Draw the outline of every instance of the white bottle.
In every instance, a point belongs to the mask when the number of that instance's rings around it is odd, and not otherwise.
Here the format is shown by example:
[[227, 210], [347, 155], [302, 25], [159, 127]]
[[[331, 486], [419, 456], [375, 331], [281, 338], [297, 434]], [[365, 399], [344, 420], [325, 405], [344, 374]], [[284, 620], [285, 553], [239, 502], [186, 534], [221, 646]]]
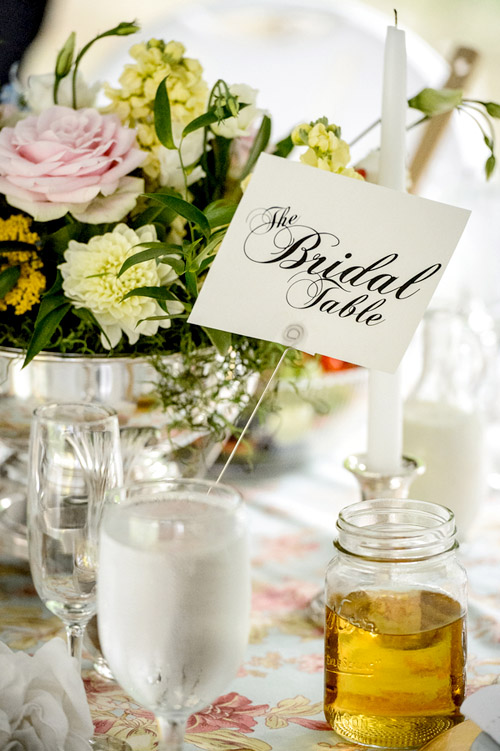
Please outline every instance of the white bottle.
[[426, 467], [426, 472], [412, 482], [409, 495], [413, 498], [441, 504], [451, 509], [455, 515], [459, 539], [465, 539], [485, 497], [486, 487], [484, 425], [477, 397], [482, 371], [483, 359], [479, 342], [462, 317], [448, 311], [435, 310], [428, 313], [424, 320], [424, 353], [422, 374], [414, 390], [404, 405], [403, 442], [404, 454], [418, 458]]

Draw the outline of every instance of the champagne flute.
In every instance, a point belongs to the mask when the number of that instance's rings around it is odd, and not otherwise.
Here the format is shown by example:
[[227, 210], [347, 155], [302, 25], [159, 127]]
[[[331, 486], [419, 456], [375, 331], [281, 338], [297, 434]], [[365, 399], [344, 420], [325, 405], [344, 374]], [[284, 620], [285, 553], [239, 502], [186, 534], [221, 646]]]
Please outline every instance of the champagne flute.
[[181, 751], [188, 716], [212, 702], [221, 694], [241, 663], [247, 643], [249, 623], [250, 573], [245, 510], [240, 495], [231, 488], [208, 481], [183, 479], [173, 479], [136, 483], [112, 490], [108, 495], [100, 530], [98, 595], [99, 635], [103, 652], [117, 680], [128, 694], [156, 714], [159, 730], [159, 751]]
[[36, 590], [48, 609], [62, 620], [66, 628], [69, 652], [81, 664], [82, 641], [86, 625], [96, 610], [96, 585], [98, 528], [106, 490], [122, 483], [119, 424], [116, 412], [106, 406], [87, 403], [54, 403], [41, 406], [34, 412], [30, 434], [28, 496], [28, 546], [31, 571]]

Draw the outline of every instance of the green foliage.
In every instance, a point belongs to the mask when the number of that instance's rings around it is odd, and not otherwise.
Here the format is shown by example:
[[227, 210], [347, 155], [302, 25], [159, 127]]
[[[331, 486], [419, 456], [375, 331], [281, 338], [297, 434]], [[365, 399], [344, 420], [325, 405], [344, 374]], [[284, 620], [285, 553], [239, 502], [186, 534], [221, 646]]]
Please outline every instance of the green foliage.
[[210, 235], [210, 225], [204, 213], [194, 205], [179, 197], [158, 192], [144, 195], [152, 200], [174, 211], [180, 216], [183, 217], [193, 224], [207, 239]]
[[0, 299], [3, 299], [8, 292], [14, 287], [18, 280], [20, 275], [20, 266], [9, 266], [0, 273]]
[[288, 157], [294, 147], [294, 144], [292, 140], [291, 134], [290, 134], [281, 140], [275, 145], [273, 153], [275, 155], [284, 158]]
[[[437, 90], [430, 88], [425, 88], [407, 102], [410, 107], [418, 110], [424, 114], [424, 119], [443, 114], [456, 110], [464, 113], [475, 121], [481, 132], [484, 141], [490, 152], [485, 163], [485, 171], [486, 179], [490, 178], [496, 166], [495, 147], [495, 133], [489, 117], [500, 118], [500, 105], [494, 102], [487, 102], [463, 98], [463, 92], [458, 89], [446, 89]], [[484, 130], [486, 126], [488, 133]]]
[[271, 134], [271, 119], [267, 116], [263, 116], [259, 130], [254, 140], [246, 163], [240, 176], [241, 180], [251, 173], [260, 155], [266, 148], [270, 140]]
[[47, 314], [41, 317], [37, 322], [35, 330], [28, 347], [24, 363], [24, 367], [41, 351], [48, 347], [58, 326], [72, 307], [70, 303], [66, 302], [59, 305], [54, 305]]
[[156, 94], [154, 105], [154, 121], [156, 134], [161, 144], [172, 151], [176, 149], [173, 137], [171, 115], [170, 104], [167, 89], [167, 77], [165, 77], [158, 87]]
[[408, 100], [409, 107], [418, 110], [428, 117], [431, 117], [451, 111], [460, 106], [463, 101], [463, 94], [462, 90], [456, 89], [445, 89], [438, 90], [430, 88], [425, 88], [414, 97]]
[[152, 242], [148, 243], [141, 243], [140, 246], [146, 249], [133, 255], [126, 259], [121, 268], [118, 274], [118, 278], [128, 269], [133, 266], [146, 261], [154, 259], [169, 264], [180, 277], [185, 269], [184, 261], [179, 257], [179, 253], [182, 252], [182, 246], [169, 243]]
[[72, 66], [75, 46], [76, 36], [75, 32], [71, 32], [63, 47], [59, 52], [56, 59], [55, 74], [53, 94], [54, 103], [57, 104], [58, 99], [57, 95], [59, 86], [62, 79], [69, 75]]

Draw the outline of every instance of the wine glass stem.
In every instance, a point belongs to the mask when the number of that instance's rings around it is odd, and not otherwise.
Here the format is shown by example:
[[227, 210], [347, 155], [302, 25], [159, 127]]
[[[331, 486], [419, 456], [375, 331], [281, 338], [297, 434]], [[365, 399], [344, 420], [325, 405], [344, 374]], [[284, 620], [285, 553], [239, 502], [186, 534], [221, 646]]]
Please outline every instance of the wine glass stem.
[[170, 720], [160, 717], [156, 717], [159, 731], [157, 751], [182, 751], [185, 731], [185, 720], [178, 721], [174, 720]]
[[83, 639], [85, 631], [85, 627], [78, 623], [71, 623], [66, 625], [66, 631], [69, 655], [77, 660], [79, 669], [81, 669]]

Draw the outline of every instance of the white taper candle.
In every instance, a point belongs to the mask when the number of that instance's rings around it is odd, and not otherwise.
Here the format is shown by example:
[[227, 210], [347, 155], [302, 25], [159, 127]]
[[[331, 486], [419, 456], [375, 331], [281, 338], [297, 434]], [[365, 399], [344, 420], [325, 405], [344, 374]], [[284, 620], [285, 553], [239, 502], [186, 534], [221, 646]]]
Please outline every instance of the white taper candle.
[[[381, 128], [381, 141], [379, 175], [379, 184], [392, 189], [403, 191], [406, 183], [405, 158], [407, 98], [406, 85], [406, 56], [405, 33], [395, 26], [389, 26], [387, 32], [385, 48]], [[368, 470], [386, 475], [397, 474], [401, 466], [402, 444], [402, 408], [401, 373], [399, 369], [394, 375], [374, 370], [370, 372], [369, 387], [368, 434], [366, 466]]]

